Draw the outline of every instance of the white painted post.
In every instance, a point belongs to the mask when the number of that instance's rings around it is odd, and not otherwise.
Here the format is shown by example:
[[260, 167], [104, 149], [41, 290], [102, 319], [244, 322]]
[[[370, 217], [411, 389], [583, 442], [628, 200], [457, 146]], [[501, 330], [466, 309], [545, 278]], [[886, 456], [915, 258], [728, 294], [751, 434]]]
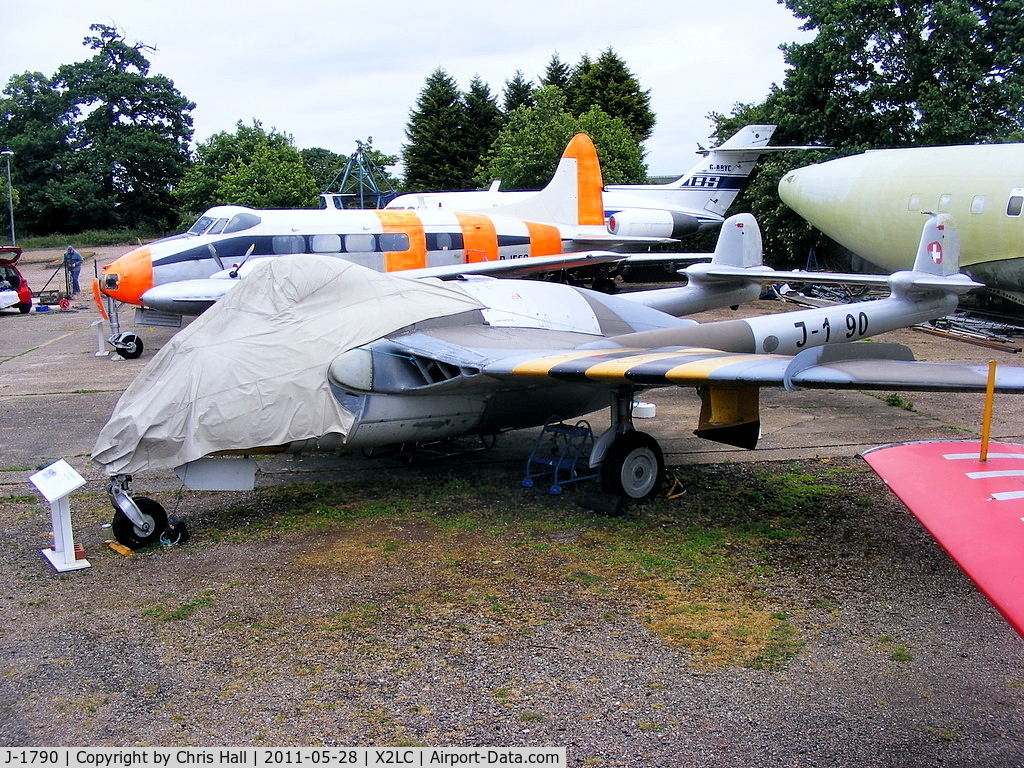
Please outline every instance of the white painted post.
[[105, 341], [106, 341], [103, 326], [105, 322], [101, 319], [92, 322], [92, 326], [96, 328], [97, 332], [97, 351], [94, 356], [107, 356], [108, 352], [106, 348]]
[[41, 550], [42, 554], [58, 572], [83, 569], [92, 566], [87, 559], [77, 557], [70, 517], [69, 494], [87, 482], [65, 460], [61, 459], [31, 476], [30, 481], [50, 504], [54, 541], [53, 547]]

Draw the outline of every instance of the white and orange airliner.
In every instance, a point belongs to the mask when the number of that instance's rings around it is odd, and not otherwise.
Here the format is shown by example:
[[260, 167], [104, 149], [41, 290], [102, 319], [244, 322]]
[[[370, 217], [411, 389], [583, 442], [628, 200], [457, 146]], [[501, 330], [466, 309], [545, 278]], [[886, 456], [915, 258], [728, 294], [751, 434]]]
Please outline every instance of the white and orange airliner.
[[[350, 210], [326, 209], [258, 210], [237, 206], [215, 206], [202, 215], [188, 231], [135, 248], [108, 265], [94, 283], [94, 296], [102, 314], [110, 314], [112, 329], [111, 344], [126, 358], [141, 355], [141, 340], [133, 333], [120, 334], [115, 311], [123, 303], [177, 317], [202, 312], [231, 287], [231, 281], [212, 278], [219, 271], [236, 277], [242, 263], [289, 254], [310, 253], [336, 257], [384, 272], [418, 270], [440, 277], [463, 273], [549, 271], [622, 259], [612, 253], [588, 254], [588, 249], [635, 248], [673, 241], [669, 238], [611, 234], [606, 226], [602, 197], [602, 177], [594, 144], [586, 134], [578, 134], [570, 141], [547, 188], [487, 211]], [[159, 322], [151, 313], [142, 320], [152, 325]]]

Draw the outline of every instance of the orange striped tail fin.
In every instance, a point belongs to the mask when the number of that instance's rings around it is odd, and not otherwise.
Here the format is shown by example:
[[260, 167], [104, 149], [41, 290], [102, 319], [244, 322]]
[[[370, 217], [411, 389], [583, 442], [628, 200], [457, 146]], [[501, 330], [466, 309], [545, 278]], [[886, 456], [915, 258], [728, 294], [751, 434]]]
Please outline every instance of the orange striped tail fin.
[[495, 216], [514, 218], [541, 223], [577, 228], [576, 234], [580, 234], [580, 228], [599, 228], [602, 234], [606, 234], [603, 201], [603, 181], [596, 150], [590, 137], [583, 133], [575, 135], [564, 151], [551, 180], [545, 188], [515, 202], [489, 209], [489, 213]]
[[602, 195], [603, 189], [603, 180], [596, 148], [588, 134], [580, 133], [574, 136], [563, 153], [562, 159], [574, 159], [576, 163], [578, 224], [604, 226], [605, 220]]

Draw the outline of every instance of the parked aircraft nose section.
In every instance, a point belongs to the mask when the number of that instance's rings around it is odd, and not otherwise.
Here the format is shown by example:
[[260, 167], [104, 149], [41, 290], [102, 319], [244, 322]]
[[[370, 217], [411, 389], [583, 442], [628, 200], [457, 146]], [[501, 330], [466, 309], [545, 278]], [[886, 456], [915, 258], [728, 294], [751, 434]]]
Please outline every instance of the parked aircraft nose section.
[[876, 189], [882, 176], [871, 166], [875, 153], [866, 153], [837, 159], [796, 169], [786, 174], [779, 183], [778, 192], [781, 200], [814, 227], [850, 251], [880, 267], [889, 271], [907, 268], [906, 253], [912, 252], [920, 233], [920, 211], [914, 211], [911, 226], [901, 226], [901, 220], [907, 214], [907, 202], [880, 206]]
[[151, 251], [148, 246], [142, 246], [123, 255], [104, 268], [103, 273], [100, 278], [100, 289], [102, 293], [124, 303], [141, 305], [141, 298], [144, 292], [153, 287], [153, 267]]
[[783, 177], [778, 186], [779, 195], [783, 202], [816, 227], [822, 228], [818, 222], [834, 211], [848, 190], [849, 184], [843, 183], [843, 179], [849, 180], [844, 173], [835, 171], [833, 167], [825, 164], [816, 164], [792, 170]]

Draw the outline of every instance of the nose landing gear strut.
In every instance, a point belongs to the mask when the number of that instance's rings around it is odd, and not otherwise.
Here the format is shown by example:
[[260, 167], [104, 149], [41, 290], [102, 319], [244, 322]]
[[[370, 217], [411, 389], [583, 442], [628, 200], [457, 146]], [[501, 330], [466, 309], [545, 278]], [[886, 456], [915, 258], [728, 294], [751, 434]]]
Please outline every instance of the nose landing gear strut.
[[107, 492], [115, 511], [112, 523], [112, 529], [115, 539], [120, 543], [132, 549], [139, 549], [157, 543], [168, 545], [183, 543], [188, 539], [188, 531], [184, 522], [175, 517], [168, 518], [167, 513], [159, 503], [147, 497], [132, 497], [129, 488], [132, 476], [124, 475], [116, 475], [110, 478], [107, 488]]

